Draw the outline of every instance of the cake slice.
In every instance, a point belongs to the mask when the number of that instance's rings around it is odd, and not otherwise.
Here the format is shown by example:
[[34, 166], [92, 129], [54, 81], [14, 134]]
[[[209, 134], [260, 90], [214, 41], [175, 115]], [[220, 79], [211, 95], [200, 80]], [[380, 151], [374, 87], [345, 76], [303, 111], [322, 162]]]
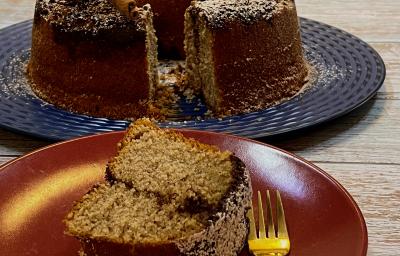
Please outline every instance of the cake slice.
[[203, 93], [206, 103], [213, 112], [219, 115], [225, 115], [243, 113], [259, 110], [286, 98], [295, 95], [304, 85], [308, 72], [307, 66], [303, 56], [297, 15], [294, 0], [210, 0], [208, 1], [193, 1], [185, 14], [185, 35], [186, 69], [188, 76], [188, 83]]
[[248, 231], [246, 213], [251, 204], [251, 192], [249, 174], [243, 163], [230, 152], [223, 152], [214, 147], [187, 138], [175, 131], [159, 128], [147, 119], [141, 119], [132, 124], [120, 144], [117, 155], [109, 162], [106, 174], [107, 183], [95, 186], [76, 204], [66, 218], [67, 233], [78, 238], [86, 255], [150, 255], [155, 256], [160, 255], [237, 255], [243, 247]]

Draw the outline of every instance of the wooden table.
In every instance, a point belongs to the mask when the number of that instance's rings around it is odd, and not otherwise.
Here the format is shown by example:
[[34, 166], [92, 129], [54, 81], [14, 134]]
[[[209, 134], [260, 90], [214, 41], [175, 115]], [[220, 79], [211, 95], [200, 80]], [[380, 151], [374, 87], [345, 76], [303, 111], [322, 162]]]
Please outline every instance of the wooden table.
[[[375, 98], [359, 109], [346, 116], [303, 132], [266, 140], [265, 141], [295, 153], [313, 162], [327, 171], [347, 188], [358, 203], [366, 219], [369, 232], [369, 248], [368, 255], [400, 255], [400, 89], [400, 0], [333, 0], [329, 1], [313, 0], [297, 0], [299, 15], [334, 25], [358, 36], [372, 45], [382, 55], [387, 67], [387, 77], [384, 85]], [[50, 143], [45, 141], [20, 135], [0, 129], [0, 164]], [[34, 0], [1, 0], [0, 5], [0, 28], [28, 19], [33, 18]]]

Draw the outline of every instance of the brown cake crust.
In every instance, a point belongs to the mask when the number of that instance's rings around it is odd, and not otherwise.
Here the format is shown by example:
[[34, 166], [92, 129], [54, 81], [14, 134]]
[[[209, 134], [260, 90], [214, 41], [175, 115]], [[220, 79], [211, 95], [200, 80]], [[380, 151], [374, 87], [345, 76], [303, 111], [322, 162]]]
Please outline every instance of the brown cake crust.
[[[306, 81], [308, 70], [306, 62], [303, 57], [298, 20], [294, 0], [266, 1], [251, 1], [247, 4], [242, 0], [236, 1], [224, 0], [231, 3], [231, 8], [226, 8], [218, 2], [196, 2], [187, 10], [194, 20], [204, 19], [211, 38], [211, 53], [213, 64], [214, 82], [217, 100], [211, 102], [209, 97], [205, 97], [206, 101], [215, 113], [225, 115], [245, 113], [263, 109], [282, 100], [293, 96], [300, 91]], [[216, 6], [208, 5], [208, 3], [216, 3]]]
[[32, 83], [32, 88], [39, 97], [57, 106], [81, 113], [112, 118], [138, 117], [146, 114], [147, 109], [146, 102], [151, 97], [149, 87], [149, 76], [147, 72], [146, 46], [145, 41], [146, 33], [141, 23], [130, 21], [121, 15], [106, 0], [96, 0], [92, 7], [82, 6], [85, 1], [65, 1], [64, 6], [62, 1], [52, 4], [42, 0], [37, 1], [32, 32], [32, 44], [31, 57], [28, 67], [28, 75]]
[[[216, 82], [219, 86], [221, 101], [219, 108], [222, 113], [228, 112], [232, 114], [253, 111], [265, 107], [282, 99], [294, 96], [303, 86], [308, 72], [303, 56], [297, 15], [294, 5], [288, 5], [277, 11], [268, 22], [260, 21], [251, 26], [247, 26], [240, 23], [231, 24], [229, 31], [216, 29], [214, 47]], [[237, 42], [227, 49], [225, 46], [227, 42]], [[242, 71], [245, 66], [245, 72]]]

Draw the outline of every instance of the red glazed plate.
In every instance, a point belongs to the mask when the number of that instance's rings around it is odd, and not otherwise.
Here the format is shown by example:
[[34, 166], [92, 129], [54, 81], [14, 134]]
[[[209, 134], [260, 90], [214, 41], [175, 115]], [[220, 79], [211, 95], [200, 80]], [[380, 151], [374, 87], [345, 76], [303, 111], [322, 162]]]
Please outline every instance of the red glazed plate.
[[[39, 150], [11, 162], [0, 168], [0, 255], [14, 256], [29, 255], [51, 256], [55, 255], [76, 256], [79, 249], [79, 242], [73, 238], [65, 235], [62, 220], [71, 207], [74, 201], [79, 199], [94, 183], [103, 180], [104, 169], [107, 162], [116, 152], [116, 145], [123, 135], [122, 131], [81, 138], [56, 144]], [[365, 256], [367, 251], [367, 230], [362, 214], [353, 199], [341, 185], [326, 173], [315, 166], [291, 154], [267, 145], [250, 140], [228, 135], [207, 132], [182, 130], [185, 136], [196, 138], [202, 142], [216, 145], [222, 149], [232, 151], [244, 162], [251, 172], [253, 190], [279, 190], [282, 195], [292, 247], [290, 255], [307, 256]], [[251, 255], [244, 250], [240, 255]]]

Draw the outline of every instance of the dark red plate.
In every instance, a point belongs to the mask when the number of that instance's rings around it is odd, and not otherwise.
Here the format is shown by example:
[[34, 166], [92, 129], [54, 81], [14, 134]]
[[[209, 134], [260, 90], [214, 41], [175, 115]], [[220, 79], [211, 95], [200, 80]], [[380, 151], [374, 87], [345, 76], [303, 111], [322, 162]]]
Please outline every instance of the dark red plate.
[[[103, 179], [105, 164], [116, 152], [116, 144], [122, 137], [122, 131], [76, 139], [56, 144], [39, 150], [11, 162], [0, 168], [0, 255], [14, 256], [27, 255], [39, 255], [43, 256], [66, 255], [76, 256], [79, 248], [78, 241], [64, 234], [63, 218], [71, 207], [74, 201], [79, 199], [93, 184]], [[353, 199], [339, 183], [319, 168], [293, 155], [273, 147], [250, 140], [232, 136], [214, 133], [197, 131], [182, 131], [186, 136], [195, 138], [205, 143], [214, 144], [223, 149], [230, 150], [243, 160], [250, 171], [254, 190], [279, 190], [282, 195], [292, 246], [291, 256], [365, 256], [367, 249], [367, 230], [362, 214]], [[249, 255], [246, 251], [240, 255]]]

